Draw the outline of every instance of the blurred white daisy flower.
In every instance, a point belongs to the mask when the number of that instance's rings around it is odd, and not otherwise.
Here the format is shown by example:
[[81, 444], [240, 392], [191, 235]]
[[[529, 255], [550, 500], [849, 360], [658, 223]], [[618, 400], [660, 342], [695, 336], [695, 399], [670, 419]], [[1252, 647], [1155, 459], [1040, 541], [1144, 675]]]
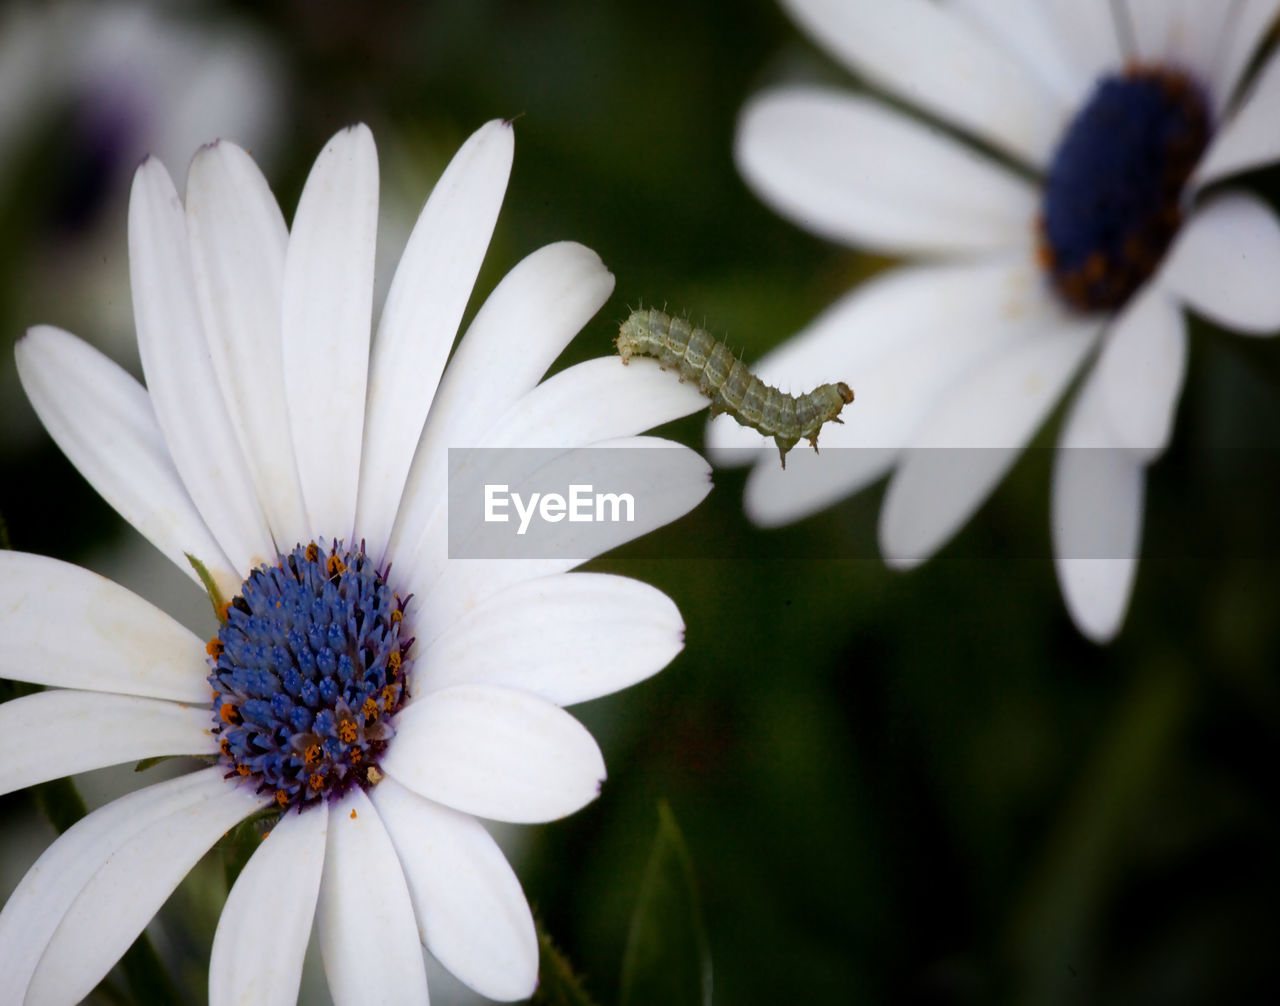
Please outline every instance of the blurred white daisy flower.
[[561, 707], [623, 688], [661, 669], [683, 646], [680, 614], [662, 592], [623, 577], [567, 572], [586, 557], [483, 561], [450, 559], [445, 538], [445, 449], [452, 444], [668, 446], [670, 479], [636, 490], [637, 522], [615, 524], [611, 547], [688, 512], [709, 491], [708, 466], [691, 450], [634, 434], [703, 406], [697, 391], [603, 357], [539, 382], [544, 371], [611, 293], [613, 278], [590, 249], [568, 242], [544, 246], [517, 265], [486, 300], [446, 369], [445, 364], [505, 194], [514, 146], [510, 124], [494, 121], [473, 134], [445, 170], [413, 229], [370, 342], [379, 174], [372, 136], [363, 125], [340, 132], [318, 156], [290, 230], [254, 161], [230, 142], [204, 147], [191, 165], [184, 205], [157, 159], [137, 169], [129, 209], [129, 254], [137, 331], [147, 388], [74, 336], [50, 327], [33, 328], [17, 347], [21, 381], [46, 428], [86, 478], [152, 543], [199, 582], [186, 554], [198, 557], [227, 604], [218, 634], [206, 643], [140, 598], [88, 571], [40, 556], [0, 552], [0, 674], [53, 687], [0, 706], [0, 792], [99, 767], [161, 755], [211, 755], [219, 764], [132, 792], [88, 815], [47, 848], [0, 912], [0, 1002], [74, 1002], [106, 974], [193, 865], [235, 823], [268, 807], [283, 812], [228, 894], [209, 963], [212, 1004], [293, 1002], [313, 917], [335, 1002], [427, 1002], [423, 946], [469, 987], [496, 1000], [528, 997], [536, 985], [538, 952], [530, 910], [514, 873], [478, 818], [537, 823], [570, 814], [598, 795], [604, 760], [591, 735]]
[[[1139, 547], [1146, 467], [1165, 449], [1183, 382], [1187, 350], [1184, 306], [1246, 335], [1272, 334], [1280, 325], [1280, 224], [1262, 199], [1218, 185], [1224, 178], [1280, 159], [1280, 57], [1271, 56], [1246, 88], [1241, 78], [1280, 5], [1274, 0], [1208, 4], [1153, 0], [1045, 0], [1013, 4], [989, 0], [783, 0], [796, 21], [856, 74], [995, 152], [995, 157], [871, 97], [814, 86], [772, 89], [750, 101], [741, 118], [736, 159], [750, 186], [775, 209], [825, 238], [924, 260], [889, 272], [854, 290], [758, 365], [762, 379], [800, 387], [840, 377], [856, 388], [858, 406], [846, 425], [824, 433], [823, 448], [859, 448], [796, 459], [785, 473], [764, 461], [750, 475], [744, 505], [755, 522], [774, 526], [806, 516], [892, 472], [878, 528], [882, 552], [893, 567], [914, 567], [947, 542], [992, 491], [1082, 368], [1088, 368], [1058, 437], [1051, 500], [1054, 559], [1067, 606], [1081, 630], [1099, 642], [1116, 634], [1128, 606]], [[752, 438], [720, 418], [709, 428], [709, 444], [726, 461]]]
[[[199, 2], [122, 2], [115, 0], [11, 0], [0, 12], [0, 190], [25, 182], [19, 166], [39, 161], [45, 188], [38, 211], [29, 212], [20, 229], [10, 220], [8, 236], [20, 249], [22, 310], [56, 311], [62, 324], [92, 321], [94, 342], [116, 358], [136, 363], [127, 299], [114, 294], [124, 288], [123, 233], [126, 180], [145, 155], [155, 154], [163, 163], [185, 167], [200, 145], [214, 135], [232, 139], [254, 151], [259, 161], [272, 159], [285, 102], [285, 82], [269, 43], [253, 30]], [[5, 405], [0, 443], [31, 439], [39, 431], [27, 408]], [[22, 403], [8, 354], [0, 368], [0, 399]]]

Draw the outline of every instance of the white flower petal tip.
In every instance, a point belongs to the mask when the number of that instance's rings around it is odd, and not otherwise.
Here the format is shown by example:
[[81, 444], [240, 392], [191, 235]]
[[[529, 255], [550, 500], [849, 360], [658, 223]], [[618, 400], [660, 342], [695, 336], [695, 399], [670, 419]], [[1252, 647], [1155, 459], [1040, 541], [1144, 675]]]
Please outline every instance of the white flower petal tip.
[[371, 791], [371, 797], [399, 854], [425, 946], [454, 976], [485, 997], [500, 1001], [522, 1000], [532, 995], [537, 986], [539, 955], [534, 920], [518, 880], [496, 842], [476, 819], [419, 797], [389, 777]]
[[1055, 457], [1051, 493], [1051, 530], [1055, 566], [1068, 610], [1083, 633], [1096, 642], [1108, 642], [1120, 629], [1129, 601], [1136, 572], [1145, 490], [1145, 465], [1140, 456], [1116, 443], [1108, 413], [1104, 378], [1096, 370], [1083, 386], [1067, 418]]
[[51, 437], [75, 467], [113, 508], [192, 579], [197, 579], [185, 556], [186, 551], [200, 556], [224, 592], [239, 584], [240, 578], [207, 527], [183, 483], [167, 447], [147, 392], [133, 377], [99, 351], [69, 333], [51, 326], [34, 326], [15, 345], [15, 360], [22, 387]]
[[1192, 184], [1198, 188], [1225, 177], [1270, 164], [1280, 158], [1280, 135], [1274, 126], [1280, 115], [1280, 53], [1273, 53], [1264, 67], [1250, 84], [1248, 93], [1239, 103], [1233, 116], [1223, 123], [1192, 179]]
[[305, 951], [312, 926], [324, 863], [328, 817], [323, 808], [313, 808], [307, 813], [285, 813], [251, 856], [231, 889], [219, 918], [209, 965], [209, 1001], [212, 1006], [253, 1003], [265, 1006], [291, 1006], [297, 1002]]
[[517, 823], [538, 823], [562, 818], [597, 798], [607, 774], [599, 747], [584, 726], [553, 703], [514, 689], [488, 685], [467, 684], [453, 686], [415, 700], [398, 715], [395, 740], [381, 760], [387, 773], [418, 794], [458, 810], [486, 818]]
[[1160, 281], [1200, 313], [1229, 328], [1249, 334], [1272, 335], [1280, 328], [1280, 221], [1267, 204], [1253, 194], [1230, 192], [1216, 197], [1200, 208], [1182, 228], [1162, 267]]
[[312, 533], [348, 539], [355, 517], [369, 359], [378, 203], [378, 160], [371, 132], [364, 125], [349, 127], [335, 135], [317, 158], [300, 197], [286, 253], [282, 286], [282, 347], [286, 397], [301, 487]]
[[684, 648], [684, 623], [673, 601], [660, 591], [642, 582], [607, 574], [571, 573], [525, 581], [483, 600], [416, 657], [411, 693], [420, 696], [457, 683], [470, 682], [507, 686], [531, 692], [563, 706], [613, 693], [659, 672]]
[[926, 560], [967, 521], [1003, 477], [1056, 402], [1096, 339], [1097, 323], [1076, 323], [1034, 333], [980, 368], [979, 372], [945, 395], [903, 455], [890, 482], [880, 515], [879, 536], [883, 557], [889, 566], [906, 570]]

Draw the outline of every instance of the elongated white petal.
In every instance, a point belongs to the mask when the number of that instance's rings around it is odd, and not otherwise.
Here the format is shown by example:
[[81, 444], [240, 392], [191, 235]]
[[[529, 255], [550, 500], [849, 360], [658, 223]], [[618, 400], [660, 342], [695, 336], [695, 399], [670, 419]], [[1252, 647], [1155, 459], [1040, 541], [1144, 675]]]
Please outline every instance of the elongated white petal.
[[193, 774], [192, 788], [182, 791], [183, 798], [165, 801], [165, 811], [112, 846], [62, 916], [31, 978], [28, 1002], [75, 1002], [88, 994], [121, 956], [191, 868], [228, 829], [269, 802], [270, 795], [256, 796], [246, 788], [224, 782], [222, 768], [214, 767]]
[[1187, 332], [1181, 309], [1157, 283], [1151, 283], [1134, 297], [1111, 326], [1096, 365], [1099, 391], [1116, 443], [1134, 451], [1148, 461], [1161, 454], [1168, 442], [1186, 370]]
[[[0, 1003], [23, 1003], [28, 989], [37, 965], [64, 916], [86, 884], [135, 835], [207, 793], [207, 774], [217, 772], [211, 769], [206, 773], [192, 773], [136, 791], [97, 809], [72, 826], [49, 847], [26, 874], [0, 912]], [[61, 1001], [73, 1002], [76, 996]]]
[[1161, 270], [1161, 282], [1200, 313], [1225, 326], [1247, 334], [1270, 335], [1280, 328], [1280, 261], [1280, 221], [1266, 203], [1252, 194], [1230, 191], [1210, 201], [1191, 218], [1181, 230]]
[[545, 577], [516, 585], [483, 601], [416, 657], [411, 694], [420, 696], [455, 683], [472, 682], [504, 685], [529, 691], [563, 706], [612, 693], [658, 672], [683, 648], [684, 624], [674, 603], [663, 592], [636, 580], [604, 574], [571, 573]]
[[1241, 0], [1233, 5], [1235, 17], [1224, 20], [1224, 36], [1214, 64], [1211, 82], [1211, 89], [1218, 111], [1233, 97], [1245, 69], [1280, 12], [1280, 0]]
[[1116, 28], [1116, 12], [1112, 0], [1041, 0], [1039, 5], [1050, 27], [1050, 32], [1062, 49], [1065, 58], [1082, 80], [1088, 82], [1086, 90], [1091, 90], [1101, 75], [1121, 70], [1128, 55], [1123, 49]]
[[1054, 462], [1051, 498], [1051, 526], [1055, 567], [1068, 610], [1080, 631], [1098, 643], [1109, 641], [1119, 629], [1128, 605], [1136, 570], [1145, 486], [1144, 465], [1139, 455], [1117, 445], [1111, 433], [1111, 425], [1097, 373], [1085, 383], [1067, 418]]
[[300, 482], [312, 534], [349, 539], [354, 523], [362, 444], [371, 319], [378, 197], [378, 165], [374, 143], [368, 128], [360, 124], [337, 133], [319, 155], [304, 187], [295, 216], [284, 267], [282, 312], [284, 385]]
[[233, 143], [219, 142], [202, 149], [192, 162], [187, 181], [186, 215], [195, 285], [213, 365], [227, 408], [277, 548], [286, 550], [309, 535], [300, 489], [285, 398], [281, 340], [281, 296], [288, 230], [281, 212], [263, 176], [248, 154]]
[[1280, 139], [1274, 126], [1280, 118], [1280, 51], [1273, 53], [1255, 79], [1233, 114], [1222, 124], [1194, 175], [1193, 183], [1199, 187], [1233, 174], [1265, 166], [1280, 159]]
[[[687, 448], [658, 438], [640, 437], [601, 442], [581, 451], [563, 453], [546, 463], [540, 452], [496, 451], [500, 477], [514, 476], [508, 490], [528, 501], [537, 487], [587, 485], [631, 494], [632, 504], [617, 507], [619, 516], [585, 523], [539, 523], [531, 540], [515, 534], [516, 523], [496, 525], [484, 520], [483, 483], [493, 469], [480, 467], [468, 483], [453, 493], [460, 500], [475, 499], [474, 505], [458, 504], [450, 518], [449, 545], [454, 557], [419, 602], [430, 615], [419, 627], [418, 641], [425, 646], [479, 601], [515, 583], [566, 571], [681, 517], [699, 503], [711, 489], [710, 468], [702, 458]], [[526, 473], [516, 471], [526, 462], [537, 467]]]
[[1234, 18], [1234, 9], [1228, 17], [1222, 7], [1193, 0], [1126, 0], [1126, 17], [1132, 26], [1136, 52], [1130, 57], [1149, 65], [1173, 65], [1190, 72], [1201, 82], [1210, 79], [1216, 56], [1223, 42], [1223, 33]]
[[[768, 382], [799, 389], [838, 378], [852, 384], [857, 398], [843, 413], [844, 425], [830, 425], [821, 432], [822, 454], [797, 449], [790, 454], [784, 471], [774, 454], [755, 455], [760, 462], [748, 481], [743, 504], [750, 519], [761, 526], [776, 526], [797, 520], [869, 484], [886, 472], [946, 391], [981, 360], [1016, 340], [1036, 338], [1041, 330], [1062, 324], [1064, 316], [1029, 257], [899, 269], [862, 284], [758, 365], [760, 376]], [[709, 427], [708, 442], [716, 447], [735, 435], [718, 420]], [[747, 434], [759, 445], [758, 433]]]
[[[488, 448], [574, 448], [632, 435], [707, 407], [710, 401], [690, 382], [681, 383], [673, 373], [660, 371], [656, 361], [635, 359], [624, 367], [619, 357], [600, 357], [565, 369], [532, 389], [502, 414], [478, 441], [448, 444], [452, 447], [477, 446]], [[425, 480], [412, 481], [389, 555], [420, 591], [435, 587], [448, 561], [447, 503], [440, 493], [427, 495]]]
[[1068, 108], [1077, 106], [1094, 82], [1070, 63], [1041, 3], [1008, 3], [1004, 0], [949, 0], [949, 5], [978, 26], [999, 43], [1009, 55], [1017, 60]]
[[210, 730], [213, 722], [208, 707], [190, 706], [151, 698], [61, 689], [25, 696], [0, 704], [0, 794], [68, 775], [130, 761], [159, 756], [216, 754], [219, 748]]
[[880, 516], [880, 544], [887, 564], [902, 568], [914, 566], [929, 557], [968, 519], [1004, 475], [1057, 400], [1095, 340], [1097, 325], [1080, 321], [1025, 338], [993, 360], [982, 362], [941, 400], [906, 451], [889, 485]]
[[597, 797], [605, 776], [604, 760], [592, 736], [577, 720], [551, 702], [525, 692], [493, 685], [459, 684], [413, 701], [398, 714], [395, 736], [381, 762], [383, 770], [419, 795], [465, 812], [492, 819], [523, 823], [548, 821], [568, 815]]
[[24, 389], [47, 431], [72, 463], [108, 503], [197, 584], [200, 580], [185, 556], [188, 552], [202, 560], [224, 592], [234, 591], [242, 579], [208, 529], [175, 468], [145, 389], [128, 373], [93, 347], [65, 332], [47, 325], [31, 329], [15, 348], [18, 373]]
[[129, 207], [129, 251], [131, 284], [140, 355], [152, 406], [174, 463], [194, 503], [223, 550], [242, 575], [275, 554], [264, 517], [212, 369], [212, 363], [197, 304], [183, 206], [164, 167], [153, 158], [141, 164], [134, 178]]
[[826, 237], [856, 245], [868, 245], [898, 253], [946, 253], [986, 251], [1030, 244], [1038, 197], [1029, 183], [961, 144], [874, 101], [840, 92], [813, 88], [790, 88], [766, 93], [750, 101], [740, 122], [735, 149], [736, 162], [747, 181], [771, 206], [805, 228]]
[[[447, 490], [447, 447], [474, 444], [505, 410], [530, 391], [573, 336], [601, 307], [613, 288], [613, 277], [593, 251], [569, 241], [540, 248], [517, 265], [490, 295], [464, 337], [441, 382], [405, 488], [403, 510], [397, 524], [397, 540], [403, 534], [412, 539], [422, 534], [426, 519]], [[433, 501], [430, 507], [420, 506], [423, 499]]]
[[[413, 230], [389, 291], [373, 345], [358, 504], [360, 532], [373, 556], [380, 556], [385, 547], [419, 438], [491, 236], [505, 192], [513, 155], [513, 132], [508, 122], [494, 120], [477, 131], [458, 151], [433, 190]], [[474, 384], [466, 392], [482, 398]]]
[[209, 964], [209, 1006], [238, 1006], [251, 1003], [263, 1006], [292, 1006], [297, 1002], [304, 956], [315, 912], [325, 858], [328, 812], [319, 806], [300, 813], [285, 813], [246, 863], [229, 894], [218, 921]]
[[384, 823], [399, 856], [425, 946], [450, 972], [478, 993], [501, 1002], [531, 997], [538, 979], [538, 946], [532, 915], [518, 880], [496, 842], [475, 818], [425, 800], [388, 778], [371, 791], [372, 801]]
[[817, 40], [858, 72], [909, 102], [983, 138], [1006, 151], [1035, 165], [1045, 164], [1065, 122], [1067, 110], [1004, 49], [951, 10], [929, 0], [896, 0], [892, 3], [862, 0], [783, 0], [795, 20]]
[[204, 645], [187, 629], [148, 602], [110, 580], [76, 566], [46, 557], [11, 551], [0, 551], [0, 676], [40, 684], [144, 696], [200, 704], [209, 702]]
[[427, 983], [418, 930], [405, 877], [391, 839], [371, 801], [360, 788], [354, 788], [329, 810], [328, 834], [317, 913], [317, 925], [326, 974], [335, 1006], [365, 1006], [369, 1004], [428, 1004]]

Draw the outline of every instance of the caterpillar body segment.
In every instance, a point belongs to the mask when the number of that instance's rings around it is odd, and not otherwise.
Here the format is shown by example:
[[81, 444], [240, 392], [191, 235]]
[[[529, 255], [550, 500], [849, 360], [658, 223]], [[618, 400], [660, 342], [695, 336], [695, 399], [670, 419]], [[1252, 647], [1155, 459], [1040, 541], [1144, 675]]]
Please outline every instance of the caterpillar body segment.
[[615, 343], [625, 365], [634, 354], [656, 357], [661, 367], [678, 369], [680, 380], [696, 380], [701, 391], [711, 399], [711, 414], [730, 414], [738, 423], [775, 439], [784, 469], [786, 454], [802, 439], [808, 439], [816, 451], [819, 431], [826, 422], [842, 422], [839, 416], [844, 406], [855, 399], [852, 390], [843, 382], [825, 384], [799, 396], [788, 395], [756, 378], [742, 361], [736, 358], [725, 342], [717, 341], [707, 330], [693, 327], [686, 319], [674, 318], [655, 308], [635, 310], [621, 326]]

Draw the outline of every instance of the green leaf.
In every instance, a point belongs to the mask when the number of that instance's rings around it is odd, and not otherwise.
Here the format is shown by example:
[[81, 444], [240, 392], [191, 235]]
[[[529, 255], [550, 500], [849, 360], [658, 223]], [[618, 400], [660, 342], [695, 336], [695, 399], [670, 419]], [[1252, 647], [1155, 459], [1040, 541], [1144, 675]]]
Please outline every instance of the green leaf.
[[209, 597], [216, 616], [220, 624], [226, 624], [226, 603], [212, 575], [201, 561], [189, 553], [184, 553], [189, 563], [196, 572]]
[[664, 1006], [709, 1006], [712, 1000], [712, 970], [708, 945], [697, 898], [692, 861], [669, 804], [664, 800], [658, 804], [659, 825], [632, 918], [622, 969], [619, 1006], [646, 1006], [660, 1002]]
[[537, 927], [539, 950], [539, 976], [538, 985], [531, 1000], [532, 1006], [595, 1006], [594, 1002], [586, 991], [581, 980], [566, 957], [556, 946], [539, 921]]

